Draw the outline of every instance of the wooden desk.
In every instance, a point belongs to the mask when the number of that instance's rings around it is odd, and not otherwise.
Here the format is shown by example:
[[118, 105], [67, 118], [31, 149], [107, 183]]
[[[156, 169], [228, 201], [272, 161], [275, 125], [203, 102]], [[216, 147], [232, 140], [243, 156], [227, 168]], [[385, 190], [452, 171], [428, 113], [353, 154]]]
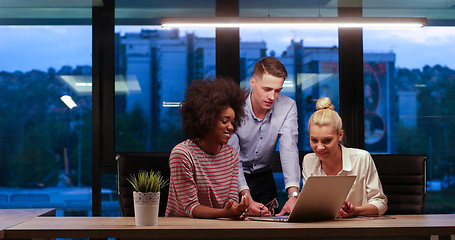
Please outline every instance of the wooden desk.
[[38, 217], [8, 228], [5, 233], [5, 238], [138, 238], [161, 239], [220, 239], [224, 238], [241, 239], [273, 238], [277, 239], [296, 238], [310, 238], [321, 237], [325, 238], [336, 237], [366, 237], [415, 236], [448, 235], [455, 234], [455, 214], [445, 215], [398, 215], [391, 219], [351, 219], [304, 223], [269, 222], [247, 221], [235, 221], [227, 219], [210, 220], [206, 219], [176, 218], [159, 218], [159, 226], [135, 227], [134, 217]]
[[4, 238], [5, 233], [5, 229], [7, 229], [7, 228], [23, 222], [38, 216], [45, 215], [51, 215], [55, 216], [55, 209], [0, 209], [0, 239]]

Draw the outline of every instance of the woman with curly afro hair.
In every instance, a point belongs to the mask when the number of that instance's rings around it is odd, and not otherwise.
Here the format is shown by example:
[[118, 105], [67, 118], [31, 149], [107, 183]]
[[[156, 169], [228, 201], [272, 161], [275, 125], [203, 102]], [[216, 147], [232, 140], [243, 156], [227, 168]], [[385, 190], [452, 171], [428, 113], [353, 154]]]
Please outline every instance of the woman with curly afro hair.
[[181, 104], [180, 112], [184, 131], [188, 139], [180, 143], [172, 149], [169, 161], [171, 172], [169, 195], [166, 211], [166, 216], [174, 217], [183, 216], [199, 218], [216, 218], [227, 217], [235, 219], [245, 219], [248, 206], [248, 197], [242, 197], [240, 203], [238, 197], [238, 178], [239, 156], [237, 151], [227, 143], [231, 135], [241, 124], [245, 116], [244, 107], [246, 96], [246, 91], [242, 89], [230, 78], [218, 77], [213, 80], [195, 80], [186, 90], [185, 99]]

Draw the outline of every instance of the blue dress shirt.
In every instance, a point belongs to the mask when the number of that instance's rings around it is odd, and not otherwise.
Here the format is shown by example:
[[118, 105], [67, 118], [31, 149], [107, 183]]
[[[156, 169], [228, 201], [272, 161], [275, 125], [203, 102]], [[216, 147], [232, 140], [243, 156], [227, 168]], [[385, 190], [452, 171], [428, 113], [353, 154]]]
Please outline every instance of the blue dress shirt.
[[298, 139], [298, 133], [297, 108], [294, 100], [286, 96], [280, 94], [270, 110], [267, 113], [264, 119], [257, 118], [253, 112], [251, 102], [251, 92], [246, 100], [245, 109], [247, 117], [245, 121], [230, 138], [229, 144], [238, 150], [239, 154], [239, 192], [249, 188], [245, 179], [244, 172], [249, 174], [265, 172], [271, 169], [275, 160], [275, 153], [278, 140], [279, 142], [279, 151], [286, 189], [293, 186], [299, 188], [300, 179], [299, 154], [297, 145]]

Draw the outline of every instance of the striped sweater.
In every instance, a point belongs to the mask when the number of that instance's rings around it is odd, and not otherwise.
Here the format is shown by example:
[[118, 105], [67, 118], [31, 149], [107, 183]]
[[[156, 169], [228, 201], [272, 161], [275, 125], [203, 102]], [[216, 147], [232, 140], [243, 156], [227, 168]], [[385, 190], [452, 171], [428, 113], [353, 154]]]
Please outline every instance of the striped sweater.
[[239, 156], [237, 151], [229, 145], [223, 145], [219, 153], [215, 155], [207, 154], [192, 141], [188, 139], [174, 147], [171, 153], [169, 161], [171, 173], [169, 188], [169, 196], [165, 216], [174, 217], [180, 217], [184, 216], [193, 217], [193, 211], [196, 206], [201, 205], [214, 208], [222, 208], [228, 199], [238, 200], [238, 178]]

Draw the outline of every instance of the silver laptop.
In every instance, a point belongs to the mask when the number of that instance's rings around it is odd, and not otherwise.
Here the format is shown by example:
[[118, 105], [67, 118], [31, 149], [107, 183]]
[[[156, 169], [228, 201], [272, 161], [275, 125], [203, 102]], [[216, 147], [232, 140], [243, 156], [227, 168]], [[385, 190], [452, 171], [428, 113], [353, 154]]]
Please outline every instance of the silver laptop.
[[328, 220], [336, 217], [351, 188], [356, 176], [312, 176], [307, 179], [306, 184], [302, 190], [292, 211], [288, 216], [251, 217], [247, 218], [251, 220], [268, 221], [279, 221], [300, 222], [309, 221]]

